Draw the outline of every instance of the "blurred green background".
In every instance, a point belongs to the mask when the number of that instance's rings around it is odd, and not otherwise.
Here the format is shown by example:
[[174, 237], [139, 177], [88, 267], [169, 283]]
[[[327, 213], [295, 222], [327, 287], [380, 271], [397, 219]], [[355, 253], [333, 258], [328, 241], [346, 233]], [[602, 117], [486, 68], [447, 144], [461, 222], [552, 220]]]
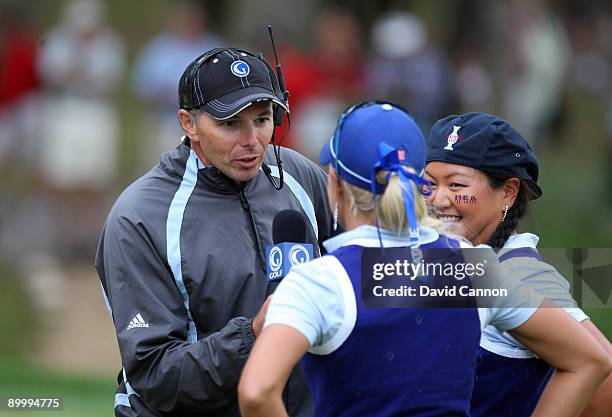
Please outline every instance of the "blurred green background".
[[[157, 161], [145, 151], [152, 146], [145, 134], [152, 107], [135, 94], [130, 79], [139, 52], [149, 40], [167, 26], [165, 22], [179, 3], [165, 0], [106, 0], [107, 22], [121, 37], [128, 62], [109, 100], [119, 116], [119, 161], [111, 181], [98, 190], [57, 190], [29, 164], [6, 157], [0, 161], [0, 275], [0, 394], [38, 394], [64, 396], [64, 416], [112, 416], [116, 374], [121, 366], [112, 324], [105, 307], [93, 263], [95, 244], [106, 213], [120, 191]], [[543, 197], [534, 203], [521, 227], [539, 235], [541, 248], [612, 248], [612, 61], [612, 19], [608, 2], [594, 1], [587, 7], [578, 1], [490, 2], [486, 0], [451, 1], [371, 1], [336, 2], [358, 22], [360, 34], [356, 44], [363, 52], [362, 61], [372, 60], [373, 42], [368, 34], [379, 17], [390, 9], [414, 13], [428, 30], [430, 43], [443, 52], [452, 71], [476, 59], [489, 78], [489, 98], [476, 105], [460, 100], [454, 90], [461, 90], [461, 84], [448, 87], [451, 98], [440, 107], [435, 116], [474, 109], [504, 114], [503, 100], [513, 91], [512, 77], [522, 68], [513, 61], [516, 52], [515, 38], [523, 24], [538, 13], [561, 24], [570, 54], [556, 106], [535, 139], [530, 138], [540, 161]], [[258, 49], [267, 23], [272, 23], [280, 42], [307, 55], [316, 56], [320, 13], [332, 3], [321, 1], [306, 2], [273, 0], [257, 1], [196, 1], [208, 13], [208, 29], [235, 46]], [[22, 6], [30, 30], [40, 39], [61, 20], [65, 1], [46, 0]], [[586, 312], [609, 339], [612, 335], [611, 307], [590, 303]], [[20, 221], [33, 224], [32, 236], [21, 236], [14, 220], [21, 210], [30, 209], [46, 211], [48, 220], [37, 224], [36, 217], [25, 214]], [[381, 98], [362, 91], [351, 94], [339, 93], [341, 105], [362, 98]], [[45, 231], [56, 227], [45, 239], [52, 241], [44, 251], [30, 243], [44, 240]], [[0, 10], [7, 10], [20, 2], [0, 0]], [[295, 123], [307, 112], [296, 106]], [[36, 142], [35, 147], [52, 154], [55, 150]], [[482, 16], [492, 15], [493, 24], [482, 24]], [[287, 75], [299, 66], [286, 64]], [[34, 137], [45, 136], [45, 130], [37, 130]], [[300, 151], [309, 146], [293, 142]], [[95, 126], [83, 126], [83, 135]], [[40, 413], [19, 412], [23, 417]], [[332, 124], [340, 111], [331, 114]], [[608, 39], [600, 45], [593, 39]], [[50, 213], [61, 212], [61, 219]]]

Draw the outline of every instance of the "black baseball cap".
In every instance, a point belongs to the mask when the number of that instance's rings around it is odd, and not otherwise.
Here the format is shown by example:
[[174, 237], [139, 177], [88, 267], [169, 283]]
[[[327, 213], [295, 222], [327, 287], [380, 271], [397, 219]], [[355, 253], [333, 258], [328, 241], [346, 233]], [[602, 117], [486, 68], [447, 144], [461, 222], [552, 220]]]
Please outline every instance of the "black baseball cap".
[[437, 121], [433, 126], [427, 145], [427, 162], [439, 161], [471, 167], [492, 175], [504, 178], [515, 177], [528, 182], [533, 185], [536, 192], [535, 198], [542, 196], [542, 191], [537, 183], [539, 175], [539, 163], [529, 143], [506, 121], [500, 117], [485, 113], [473, 112], [460, 115], [452, 115]]
[[287, 112], [287, 107], [276, 94], [272, 78], [274, 75], [262, 59], [246, 51], [229, 48], [220, 50], [215, 53], [210, 51], [200, 56], [188, 66], [181, 77], [179, 84], [179, 108], [188, 110], [199, 109], [204, 111], [215, 119], [223, 120], [233, 116], [255, 102], [264, 101], [271, 101], [280, 106]]

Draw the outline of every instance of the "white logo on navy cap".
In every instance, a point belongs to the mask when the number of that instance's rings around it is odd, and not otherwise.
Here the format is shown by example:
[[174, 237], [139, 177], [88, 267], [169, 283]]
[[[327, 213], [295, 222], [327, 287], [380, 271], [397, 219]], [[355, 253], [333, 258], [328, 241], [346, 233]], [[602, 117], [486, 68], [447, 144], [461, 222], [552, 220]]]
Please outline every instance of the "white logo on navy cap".
[[457, 125], [453, 126], [453, 132], [448, 135], [447, 140], [447, 146], [444, 147], [445, 150], [453, 150], [455, 149], [451, 146], [454, 144], [458, 141], [460, 137], [459, 138], [458, 132], [461, 127], [462, 126], [455, 126]]
[[240, 77], [246, 77], [250, 72], [250, 68], [247, 63], [241, 60], [238, 60], [233, 62], [230, 67], [231, 71], [235, 76]]

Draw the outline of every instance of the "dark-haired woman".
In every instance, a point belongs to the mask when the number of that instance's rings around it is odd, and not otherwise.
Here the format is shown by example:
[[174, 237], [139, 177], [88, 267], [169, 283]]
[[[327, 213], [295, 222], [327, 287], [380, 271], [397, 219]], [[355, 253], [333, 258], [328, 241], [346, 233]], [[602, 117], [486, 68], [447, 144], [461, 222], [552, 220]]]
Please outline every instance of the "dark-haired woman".
[[[498, 251], [500, 261], [525, 283], [532, 288], [565, 309], [576, 321], [580, 322], [607, 352], [612, 358], [612, 345], [577, 306], [569, 293], [569, 284], [554, 268], [543, 260], [536, 249], [539, 238], [535, 234], [517, 232], [520, 220], [525, 215], [529, 202], [541, 196], [543, 192], [538, 185], [539, 164], [532, 149], [522, 136], [506, 121], [496, 116], [483, 113], [469, 113], [462, 115], [450, 116], [440, 120], [434, 125], [428, 143], [426, 177], [432, 184], [432, 193], [428, 200], [431, 214], [445, 222], [451, 230], [467, 238], [475, 245], [488, 244]], [[531, 414], [554, 370], [549, 364], [538, 358], [523, 345], [507, 333], [500, 332], [488, 325], [482, 333], [479, 363], [472, 401], [472, 417], [497, 416], [527, 416]], [[612, 379], [608, 378], [588, 405], [582, 416], [612, 416]]]

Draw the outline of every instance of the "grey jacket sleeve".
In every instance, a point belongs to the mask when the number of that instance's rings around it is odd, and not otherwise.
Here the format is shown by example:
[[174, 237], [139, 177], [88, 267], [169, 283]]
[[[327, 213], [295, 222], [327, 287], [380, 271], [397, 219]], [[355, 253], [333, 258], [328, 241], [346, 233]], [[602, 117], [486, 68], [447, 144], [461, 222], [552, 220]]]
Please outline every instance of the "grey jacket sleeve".
[[124, 369], [129, 383], [135, 392], [153, 409], [164, 412], [173, 411], [203, 412], [216, 414], [236, 407], [236, 389], [242, 369], [255, 339], [249, 318], [241, 317], [233, 318], [219, 331], [193, 343], [188, 342], [188, 314], [169, 267], [141, 221], [132, 220], [134, 216], [111, 215], [103, 231], [96, 260], [96, 265], [111, 306]]

